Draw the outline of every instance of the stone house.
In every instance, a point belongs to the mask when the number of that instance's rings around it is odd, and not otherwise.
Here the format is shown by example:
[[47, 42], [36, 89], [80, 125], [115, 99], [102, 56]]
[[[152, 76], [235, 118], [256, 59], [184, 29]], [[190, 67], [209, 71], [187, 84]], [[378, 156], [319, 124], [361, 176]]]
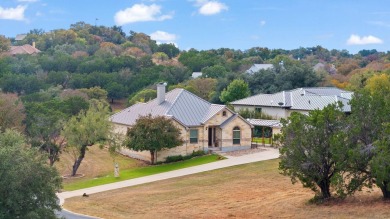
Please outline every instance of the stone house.
[[[157, 161], [164, 161], [167, 156], [180, 155], [187, 155], [195, 151], [201, 150], [206, 151], [210, 150], [231, 151], [251, 148], [251, 130], [252, 126], [249, 122], [233, 111], [223, 105], [212, 104], [191, 93], [183, 89], [175, 89], [165, 94], [166, 84], [157, 84], [157, 98], [146, 103], [138, 103], [117, 113], [110, 117], [110, 120], [113, 124], [116, 133], [126, 134], [128, 128], [132, 127], [140, 116], [144, 116], [150, 114], [153, 116], [164, 116], [171, 119], [174, 124], [181, 130], [181, 136], [184, 141], [182, 145], [174, 148], [163, 150], [157, 153]], [[127, 149], [122, 149], [122, 153], [139, 159], [150, 161], [150, 153], [147, 151], [138, 152]]]
[[311, 111], [317, 109], [323, 109], [325, 106], [339, 102], [343, 104], [342, 110], [346, 113], [350, 113], [351, 109], [349, 102], [353, 94], [354, 93], [333, 87], [313, 87], [311, 88], [299, 88], [280, 92], [272, 94], [260, 94], [256, 95], [232, 102], [231, 104], [237, 112], [246, 109], [250, 111], [257, 111], [273, 117], [275, 120], [249, 119], [248, 121], [257, 129], [261, 129], [265, 127], [272, 129], [272, 135], [280, 133], [281, 127], [280, 123], [278, 120], [282, 118], [288, 118], [292, 112], [299, 112], [307, 115]]

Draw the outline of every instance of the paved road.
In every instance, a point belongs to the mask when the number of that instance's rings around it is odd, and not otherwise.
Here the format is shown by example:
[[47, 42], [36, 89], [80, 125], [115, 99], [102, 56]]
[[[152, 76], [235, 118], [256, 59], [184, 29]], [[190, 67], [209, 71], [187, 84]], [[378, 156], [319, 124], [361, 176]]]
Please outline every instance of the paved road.
[[[278, 149], [270, 148], [266, 148], [265, 151], [241, 156], [238, 157], [226, 156], [228, 159], [223, 160], [215, 162], [192, 167], [177, 170], [153, 175], [144, 177], [137, 178], [109, 184], [94, 187], [78, 190], [66, 192], [58, 193], [57, 195], [60, 200], [60, 204], [63, 205], [65, 199], [78, 196], [81, 196], [85, 193], [89, 195], [92, 194], [116, 189], [138, 185], [162, 180], [184, 176], [207, 171], [219, 169], [227, 167], [250, 163], [278, 158], [279, 157], [279, 153]], [[71, 216], [69, 219], [73, 219]], [[84, 218], [90, 218], [89, 216]], [[81, 217], [78, 218], [82, 219]]]
[[89, 216], [77, 214], [77, 213], [70, 212], [64, 209], [61, 211], [56, 213], [58, 217], [62, 217], [66, 219], [97, 219], [97, 218]]

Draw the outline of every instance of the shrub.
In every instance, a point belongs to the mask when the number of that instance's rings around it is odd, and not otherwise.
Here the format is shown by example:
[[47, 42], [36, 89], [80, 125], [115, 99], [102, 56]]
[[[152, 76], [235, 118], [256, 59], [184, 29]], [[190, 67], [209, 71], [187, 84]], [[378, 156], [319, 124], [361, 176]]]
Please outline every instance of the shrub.
[[204, 150], [200, 150], [198, 151], [194, 151], [189, 155], [184, 156], [180, 155], [170, 156], [167, 157], [165, 162], [163, 163], [168, 163], [182, 161], [190, 159], [194, 157], [206, 155], [206, 152], [202, 151]]

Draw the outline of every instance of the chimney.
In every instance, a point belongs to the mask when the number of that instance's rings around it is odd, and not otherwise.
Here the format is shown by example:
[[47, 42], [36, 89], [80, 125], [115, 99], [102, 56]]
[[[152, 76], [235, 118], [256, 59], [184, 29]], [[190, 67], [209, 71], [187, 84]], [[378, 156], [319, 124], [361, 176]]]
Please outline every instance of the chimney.
[[36, 48], [36, 44], [34, 40], [32, 43], [32, 47], [35, 48]]
[[165, 100], [165, 91], [167, 83], [158, 83], [157, 86], [157, 100], [159, 105], [162, 104]]

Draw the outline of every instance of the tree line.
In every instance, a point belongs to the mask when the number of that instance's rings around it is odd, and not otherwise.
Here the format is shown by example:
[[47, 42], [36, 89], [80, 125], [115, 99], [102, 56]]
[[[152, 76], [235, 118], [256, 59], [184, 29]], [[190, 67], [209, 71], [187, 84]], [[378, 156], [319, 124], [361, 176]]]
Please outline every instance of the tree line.
[[340, 197], [351, 195], [365, 187], [370, 188], [375, 184], [381, 191], [385, 199], [390, 199], [390, 167], [389, 163], [390, 157], [390, 146], [389, 142], [390, 132], [390, 117], [388, 111], [390, 107], [390, 77], [386, 75], [378, 75], [370, 79], [365, 88], [355, 92], [350, 103], [352, 110], [350, 116], [343, 113], [340, 105], [330, 105], [321, 110], [313, 110], [308, 116], [297, 113], [292, 114], [289, 118], [283, 121], [282, 136], [281, 161], [279, 167], [283, 174], [291, 177], [292, 183], [301, 182], [304, 187], [308, 187], [316, 193], [315, 200], [327, 200], [333, 195]]

